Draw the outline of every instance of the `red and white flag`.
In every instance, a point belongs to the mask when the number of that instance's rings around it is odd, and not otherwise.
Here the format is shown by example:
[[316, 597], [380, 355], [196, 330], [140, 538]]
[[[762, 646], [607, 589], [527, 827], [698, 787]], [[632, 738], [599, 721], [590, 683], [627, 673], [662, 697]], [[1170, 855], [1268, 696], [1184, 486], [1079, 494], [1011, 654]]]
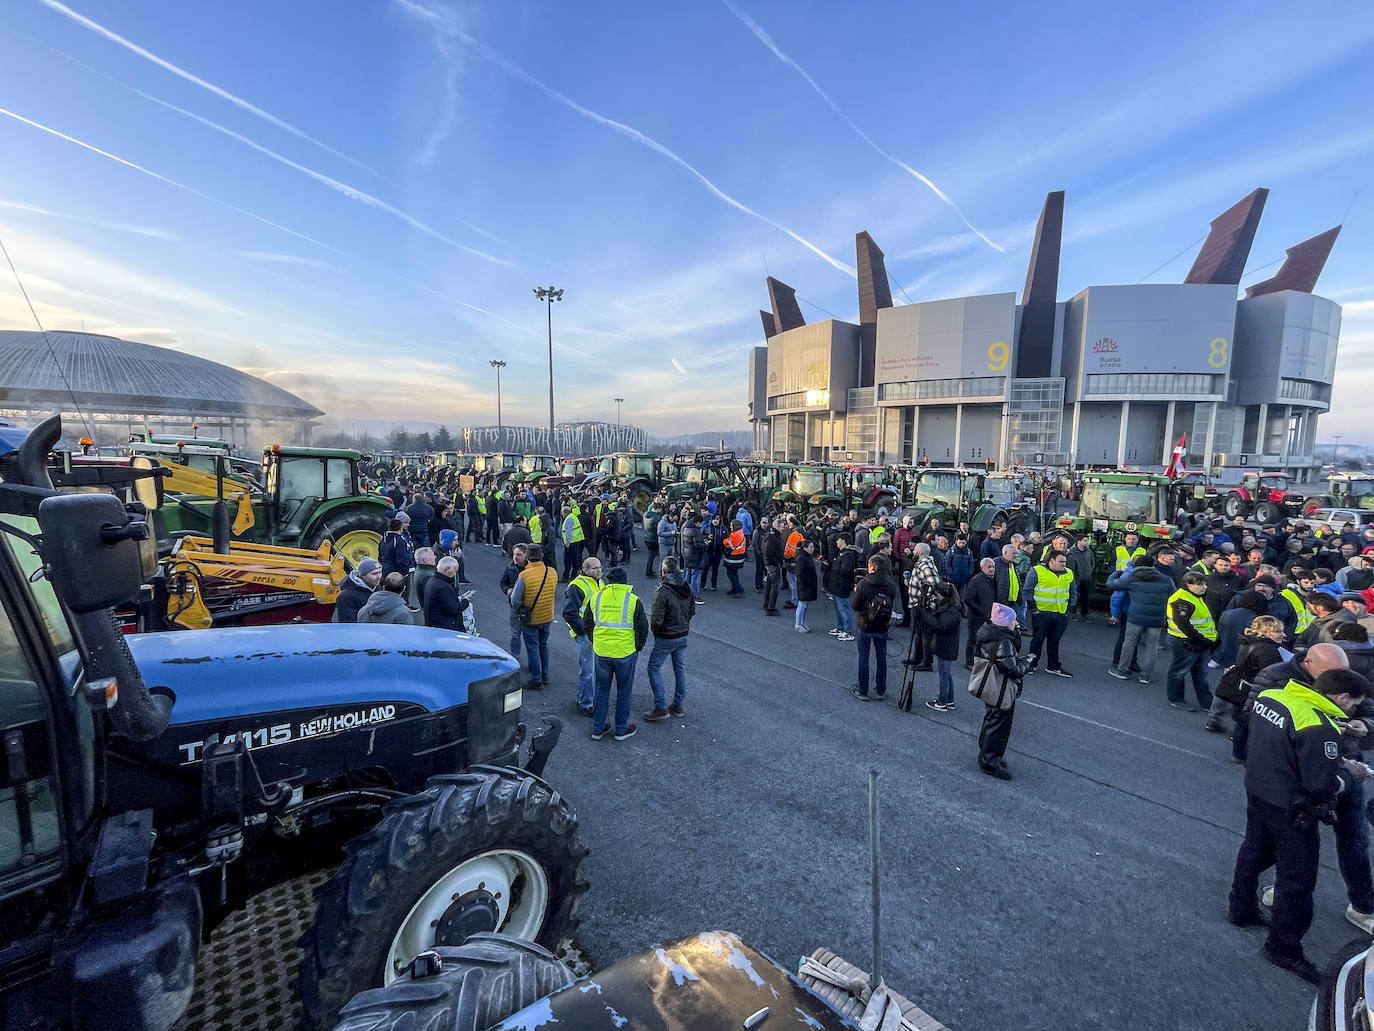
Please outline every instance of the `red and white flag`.
[[1172, 452], [1170, 461], [1165, 471], [1165, 475], [1172, 478], [1182, 475], [1187, 472], [1185, 461], [1186, 445], [1186, 433], [1181, 435], [1178, 442]]

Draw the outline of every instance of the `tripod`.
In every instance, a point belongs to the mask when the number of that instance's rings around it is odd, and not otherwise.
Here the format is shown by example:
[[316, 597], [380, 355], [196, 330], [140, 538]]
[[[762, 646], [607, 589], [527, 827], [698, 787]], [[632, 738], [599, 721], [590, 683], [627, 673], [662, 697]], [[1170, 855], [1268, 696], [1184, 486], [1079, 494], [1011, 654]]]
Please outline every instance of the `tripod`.
[[898, 711], [910, 713], [912, 709], [917, 662], [916, 657], [918, 636], [922, 631], [920, 614], [913, 614], [912, 629], [906, 656], [903, 662], [903, 678], [897, 702]]

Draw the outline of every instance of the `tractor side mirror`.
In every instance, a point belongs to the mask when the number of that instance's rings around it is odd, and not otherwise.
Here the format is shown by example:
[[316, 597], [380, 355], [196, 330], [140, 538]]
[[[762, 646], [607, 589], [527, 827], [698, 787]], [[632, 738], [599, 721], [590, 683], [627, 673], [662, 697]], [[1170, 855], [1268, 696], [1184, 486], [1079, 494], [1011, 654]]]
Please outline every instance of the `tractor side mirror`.
[[56, 589], [73, 613], [84, 614], [116, 606], [136, 594], [145, 580], [157, 570], [156, 543], [145, 520], [132, 516], [121, 501], [113, 495], [102, 493], [56, 495], [43, 500], [39, 508], [39, 520], [44, 540], [44, 557]]
[[[150, 475], [133, 481], [135, 499], [149, 512], [160, 510], [164, 500], [164, 490], [161, 475]], [[134, 457], [131, 461], [131, 468], [151, 473], [155, 466], [148, 458]]]

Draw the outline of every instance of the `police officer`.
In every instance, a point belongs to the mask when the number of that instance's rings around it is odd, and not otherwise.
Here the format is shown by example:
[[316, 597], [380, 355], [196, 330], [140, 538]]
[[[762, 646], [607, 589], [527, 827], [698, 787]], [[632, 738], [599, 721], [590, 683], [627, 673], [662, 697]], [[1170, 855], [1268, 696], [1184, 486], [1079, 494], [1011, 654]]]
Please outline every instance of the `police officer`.
[[1348, 669], [1330, 669], [1319, 675], [1311, 688], [1291, 679], [1283, 688], [1263, 691], [1253, 702], [1246, 767], [1247, 815], [1246, 836], [1237, 855], [1228, 911], [1229, 922], [1242, 927], [1261, 923], [1257, 896], [1259, 875], [1272, 864], [1276, 878], [1272, 916], [1268, 936], [1261, 952], [1268, 961], [1315, 984], [1321, 973], [1303, 954], [1302, 939], [1311, 924], [1320, 848], [1319, 822], [1330, 822], [1337, 799], [1351, 781], [1363, 779], [1367, 771], [1361, 762], [1340, 759], [1340, 739], [1347, 715], [1356, 709], [1368, 690], [1365, 678]]

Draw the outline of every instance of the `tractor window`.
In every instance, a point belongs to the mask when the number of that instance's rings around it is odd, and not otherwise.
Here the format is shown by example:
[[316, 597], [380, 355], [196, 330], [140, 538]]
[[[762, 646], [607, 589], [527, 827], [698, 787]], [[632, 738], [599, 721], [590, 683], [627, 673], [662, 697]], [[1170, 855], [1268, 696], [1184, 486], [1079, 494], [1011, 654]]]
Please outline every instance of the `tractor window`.
[[355, 493], [351, 463], [346, 459], [329, 459], [325, 462], [326, 470], [325, 493], [321, 496], [333, 499], [351, 496]]
[[1286, 490], [1288, 485], [1287, 476], [1262, 476], [1259, 481], [1261, 487], [1273, 490]]
[[280, 496], [283, 500], [308, 498], [325, 496], [324, 471], [324, 464], [320, 459], [299, 457], [293, 458], [281, 457], [280, 462]]
[[1359, 479], [1349, 481], [1343, 485], [1343, 492], [1350, 496], [1363, 498], [1374, 497], [1374, 479]]
[[[70, 628], [52, 585], [44, 576], [31, 580], [31, 590], [40, 612], [54, 649], [60, 655], [74, 650], [76, 645]], [[16, 535], [11, 534], [8, 538], [11, 550], [22, 574], [27, 579], [34, 577], [42, 564], [40, 559], [28, 542]], [[9, 515], [3, 515], [0, 520], [36, 537], [39, 531], [37, 521], [31, 518]]]
[[1085, 483], [1083, 487], [1080, 514], [1087, 516], [1115, 521], [1132, 521], [1140, 523], [1158, 523], [1160, 510], [1159, 497], [1160, 491], [1153, 486], [1100, 483]]
[[917, 480], [916, 497], [918, 503], [942, 502], [946, 504], [956, 504], [960, 502], [962, 478], [958, 472], [948, 472], [923, 471]]
[[47, 880], [61, 856], [62, 837], [57, 799], [56, 772], [47, 699], [31, 673], [7, 613], [0, 611], [0, 745], [5, 751], [6, 762], [0, 765], [0, 897], [20, 887], [30, 887], [35, 880]]

